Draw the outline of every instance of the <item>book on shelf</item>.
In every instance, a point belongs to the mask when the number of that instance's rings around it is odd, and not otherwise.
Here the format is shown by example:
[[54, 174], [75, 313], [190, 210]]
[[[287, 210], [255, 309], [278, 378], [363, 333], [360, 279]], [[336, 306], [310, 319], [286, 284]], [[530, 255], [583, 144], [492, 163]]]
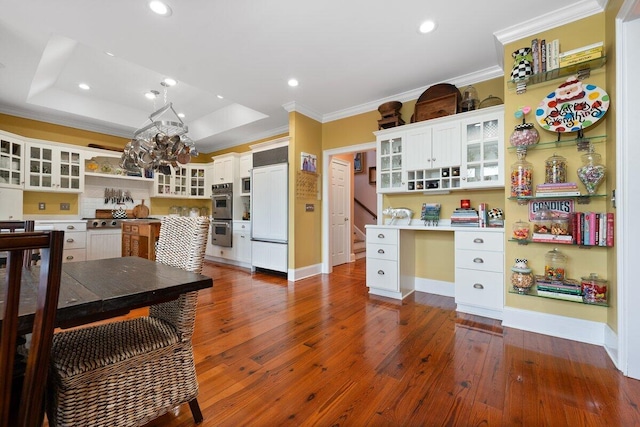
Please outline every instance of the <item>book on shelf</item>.
[[537, 289], [537, 295], [549, 298], [581, 302], [583, 301], [582, 295], [556, 292]]
[[531, 42], [531, 54], [533, 59], [532, 64], [532, 70], [533, 74], [537, 74], [540, 72], [539, 61], [539, 41], [537, 38], [533, 38]]
[[561, 59], [569, 57], [573, 57], [577, 55], [582, 55], [593, 52], [602, 52], [604, 49], [604, 43], [602, 41], [574, 49], [567, 51], [559, 53], [559, 58]]
[[614, 242], [614, 217], [612, 212], [608, 212], [607, 214], [606, 212], [606, 231], [605, 242], [606, 246], [613, 246]]
[[552, 191], [569, 190], [573, 190], [578, 188], [577, 182], [565, 182], [563, 183], [542, 183], [536, 185], [536, 191]]
[[571, 197], [580, 196], [581, 194], [579, 190], [574, 190], [576, 191], [536, 191], [536, 197], [556, 197], [554, 198], [563, 197]]
[[602, 52], [594, 52], [589, 54], [584, 55], [565, 59], [560, 59], [560, 67], [567, 67], [589, 61], [595, 59], [603, 57]]
[[547, 65], [548, 70], [552, 70], [560, 68], [559, 63], [559, 39], [555, 39], [547, 46], [550, 46], [549, 51], [549, 59]]
[[574, 243], [573, 236], [569, 235], [559, 235], [539, 233], [533, 233], [531, 241], [536, 242], [550, 243], [569, 244]]
[[539, 48], [540, 54], [539, 56], [540, 60], [540, 72], [543, 73], [547, 71], [547, 66], [546, 62], [547, 56], [547, 52], [546, 39], [541, 39]]

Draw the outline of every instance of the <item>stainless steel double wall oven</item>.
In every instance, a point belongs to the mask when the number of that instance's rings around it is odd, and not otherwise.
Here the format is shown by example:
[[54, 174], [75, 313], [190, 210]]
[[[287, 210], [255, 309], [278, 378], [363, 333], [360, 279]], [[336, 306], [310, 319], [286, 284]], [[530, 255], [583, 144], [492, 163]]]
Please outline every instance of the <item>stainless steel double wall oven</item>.
[[214, 245], [225, 247], [232, 247], [233, 215], [233, 183], [225, 183], [223, 184], [216, 184], [212, 186], [212, 243]]

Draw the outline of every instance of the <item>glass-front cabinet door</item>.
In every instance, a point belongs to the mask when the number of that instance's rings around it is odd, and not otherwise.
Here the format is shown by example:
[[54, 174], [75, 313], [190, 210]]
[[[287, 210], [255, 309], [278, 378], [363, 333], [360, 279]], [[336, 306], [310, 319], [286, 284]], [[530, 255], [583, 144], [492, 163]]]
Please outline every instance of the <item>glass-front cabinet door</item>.
[[188, 172], [186, 167], [177, 166], [173, 168], [174, 172], [174, 189], [172, 194], [176, 196], [187, 196], [188, 192], [187, 187], [188, 189]]
[[499, 108], [499, 112], [468, 119], [462, 123], [462, 165], [460, 173], [462, 181], [461, 188], [481, 188], [504, 187], [504, 154], [503, 108]]
[[20, 141], [0, 135], [0, 187], [7, 187], [22, 188], [24, 179], [23, 168], [24, 143]]
[[84, 159], [80, 150], [72, 150], [52, 145], [29, 143], [27, 146], [27, 156], [25, 162], [25, 172], [26, 176], [25, 185], [25, 189], [70, 192], [82, 192], [84, 188]]
[[204, 165], [198, 167], [192, 166], [189, 168], [190, 180], [189, 186], [190, 190], [190, 196], [195, 197], [200, 197], [205, 198], [207, 187], [205, 178], [206, 174], [206, 169]]
[[81, 187], [82, 174], [81, 173], [81, 157], [79, 152], [67, 150], [60, 150], [60, 154], [59, 173], [60, 171], [59, 183], [60, 189], [75, 191], [79, 191]]
[[30, 145], [28, 161], [29, 166], [28, 179], [25, 186], [26, 188], [37, 189], [54, 189], [53, 174], [53, 149], [49, 147], [34, 145]]
[[386, 137], [380, 137], [378, 145], [378, 165], [377, 188], [378, 192], [396, 192], [405, 191], [403, 183], [403, 136], [396, 136], [392, 138]]

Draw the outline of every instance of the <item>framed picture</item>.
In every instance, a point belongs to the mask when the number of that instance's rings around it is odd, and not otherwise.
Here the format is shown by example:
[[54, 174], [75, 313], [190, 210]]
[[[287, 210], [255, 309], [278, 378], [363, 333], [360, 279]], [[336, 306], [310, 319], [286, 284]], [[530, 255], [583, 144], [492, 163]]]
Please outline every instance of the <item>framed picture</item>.
[[376, 184], [376, 166], [372, 166], [374, 167], [369, 167], [369, 183], [372, 184]]
[[365, 153], [363, 152], [356, 152], [354, 156], [354, 173], [360, 173], [364, 172], [364, 170], [365, 164], [364, 166]]

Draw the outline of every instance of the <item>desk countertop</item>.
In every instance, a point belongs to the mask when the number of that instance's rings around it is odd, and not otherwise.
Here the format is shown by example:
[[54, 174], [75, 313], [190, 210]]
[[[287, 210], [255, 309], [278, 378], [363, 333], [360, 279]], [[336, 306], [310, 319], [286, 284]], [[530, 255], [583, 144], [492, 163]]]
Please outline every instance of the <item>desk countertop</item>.
[[441, 220], [439, 226], [425, 226], [422, 220], [412, 220], [410, 224], [406, 224], [406, 220], [399, 220], [396, 224], [369, 225], [365, 225], [365, 229], [370, 227], [405, 230], [426, 231], [478, 231], [487, 232], [504, 233], [504, 227], [469, 227], [451, 226], [449, 220]]

